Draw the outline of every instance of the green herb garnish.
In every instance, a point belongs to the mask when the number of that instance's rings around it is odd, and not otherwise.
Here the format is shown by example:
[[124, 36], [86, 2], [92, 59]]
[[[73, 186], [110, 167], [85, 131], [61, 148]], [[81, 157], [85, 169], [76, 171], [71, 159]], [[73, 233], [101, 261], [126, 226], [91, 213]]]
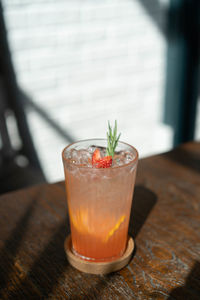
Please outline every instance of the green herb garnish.
[[115, 119], [115, 125], [113, 131], [112, 128], [110, 125], [110, 123], [108, 120], [108, 124], [107, 141], [107, 147], [106, 151], [107, 155], [114, 157], [114, 153], [118, 143], [119, 139], [121, 135], [121, 132], [117, 137], [117, 122]]

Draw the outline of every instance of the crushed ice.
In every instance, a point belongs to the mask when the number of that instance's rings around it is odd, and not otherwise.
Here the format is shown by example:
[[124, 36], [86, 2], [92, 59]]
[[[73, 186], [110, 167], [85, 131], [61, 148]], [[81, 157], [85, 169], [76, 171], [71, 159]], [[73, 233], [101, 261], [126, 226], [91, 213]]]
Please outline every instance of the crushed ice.
[[[96, 148], [100, 148], [101, 156], [103, 157], [107, 155], [106, 152], [106, 148], [93, 145], [92, 145], [85, 149], [80, 149], [78, 150], [74, 148], [69, 151], [66, 153], [66, 157], [71, 163], [84, 166], [91, 167], [92, 167], [92, 155]], [[113, 160], [112, 167], [121, 166], [130, 163], [136, 157], [131, 152], [125, 151], [120, 151], [115, 153]]]

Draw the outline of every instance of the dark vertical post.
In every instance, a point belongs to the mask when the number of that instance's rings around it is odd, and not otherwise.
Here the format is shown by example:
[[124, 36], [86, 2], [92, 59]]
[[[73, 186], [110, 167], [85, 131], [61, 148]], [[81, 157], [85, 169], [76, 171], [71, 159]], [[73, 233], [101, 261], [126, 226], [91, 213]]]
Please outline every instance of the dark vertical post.
[[0, 73], [5, 90], [5, 95], [7, 103], [14, 113], [16, 117], [16, 121], [18, 126], [19, 134], [23, 143], [22, 148], [22, 153], [25, 154], [29, 161], [35, 168], [39, 170], [42, 176], [44, 177], [40, 164], [38, 157], [36, 153], [30, 132], [23, 105], [19, 88], [18, 86], [12, 61], [7, 38], [7, 34], [2, 5], [0, 0]]
[[165, 109], [165, 122], [174, 128], [174, 145], [176, 145], [194, 139], [196, 111], [199, 87], [199, 59], [200, 51], [199, 47], [200, 37], [200, 0], [171, 0], [170, 3], [169, 16], [168, 39], [167, 70]]

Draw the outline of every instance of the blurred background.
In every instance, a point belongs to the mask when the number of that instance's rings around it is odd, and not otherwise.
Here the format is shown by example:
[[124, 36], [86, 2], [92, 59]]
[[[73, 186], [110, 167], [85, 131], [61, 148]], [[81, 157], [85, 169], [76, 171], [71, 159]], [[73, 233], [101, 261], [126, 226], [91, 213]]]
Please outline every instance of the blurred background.
[[[1, 86], [1, 98], [4, 102], [1, 109], [4, 114], [4, 121], [0, 127], [8, 129], [9, 140], [1, 133], [1, 147], [2, 157], [7, 155], [9, 147], [10, 155], [18, 167], [26, 167], [32, 159], [32, 165], [40, 174], [33, 177], [39, 182], [46, 181], [51, 182], [62, 180], [64, 176], [61, 158], [61, 151], [69, 143], [81, 139], [106, 136], [107, 121], [118, 120], [118, 127], [122, 135], [120, 139], [135, 146], [140, 154], [140, 158], [170, 150], [177, 145], [188, 140], [200, 140], [199, 64], [199, 23], [200, 17], [199, 0], [50, 0], [1, 0], [1, 7]], [[31, 149], [26, 149], [28, 144]], [[24, 134], [24, 124], [26, 129]]]

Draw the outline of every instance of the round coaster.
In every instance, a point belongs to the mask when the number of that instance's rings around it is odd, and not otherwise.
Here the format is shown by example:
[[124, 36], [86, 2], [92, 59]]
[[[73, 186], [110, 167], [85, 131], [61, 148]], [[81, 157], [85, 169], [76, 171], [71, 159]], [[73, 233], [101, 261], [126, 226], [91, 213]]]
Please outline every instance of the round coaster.
[[126, 250], [122, 257], [110, 262], [92, 262], [84, 260], [73, 254], [71, 250], [72, 244], [71, 239], [71, 235], [69, 235], [66, 239], [64, 245], [65, 250], [67, 257], [68, 260], [71, 265], [77, 269], [83, 272], [93, 274], [107, 274], [121, 269], [128, 264], [131, 258], [134, 248], [134, 240], [129, 236]]

